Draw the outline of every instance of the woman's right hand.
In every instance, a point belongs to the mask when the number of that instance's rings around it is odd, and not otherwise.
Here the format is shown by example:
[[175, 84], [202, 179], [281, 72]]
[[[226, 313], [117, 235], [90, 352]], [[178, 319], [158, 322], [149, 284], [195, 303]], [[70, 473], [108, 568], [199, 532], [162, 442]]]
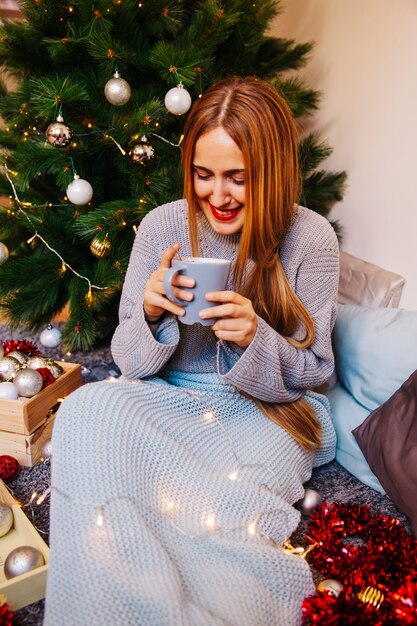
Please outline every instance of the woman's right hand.
[[[158, 321], [166, 310], [178, 316], [183, 316], [185, 313], [184, 307], [172, 302], [166, 297], [163, 284], [166, 271], [171, 267], [171, 262], [180, 249], [180, 244], [176, 243], [163, 252], [160, 264], [158, 268], [151, 275], [145, 286], [144, 299], [145, 320], [151, 323]], [[187, 301], [191, 301], [194, 297], [191, 291], [180, 287], [186, 287], [190, 288], [194, 287], [195, 283], [194, 279], [178, 274], [173, 282], [173, 292], [176, 298]]]

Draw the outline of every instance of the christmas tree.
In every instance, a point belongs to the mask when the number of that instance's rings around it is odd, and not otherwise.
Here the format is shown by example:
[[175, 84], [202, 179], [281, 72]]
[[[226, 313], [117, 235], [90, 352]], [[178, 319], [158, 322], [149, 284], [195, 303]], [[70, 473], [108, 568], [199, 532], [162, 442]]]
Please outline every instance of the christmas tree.
[[[88, 350], [98, 338], [110, 335], [117, 322], [118, 301], [135, 232], [145, 214], [154, 207], [182, 196], [180, 157], [181, 134], [189, 105], [212, 83], [229, 74], [256, 75], [273, 83], [286, 97], [295, 116], [301, 119], [317, 110], [320, 95], [287, 70], [298, 70], [306, 61], [313, 45], [270, 36], [267, 31], [280, 10], [280, 1], [267, 0], [76, 0], [25, 0], [20, 4], [26, 20], [5, 21], [0, 28], [0, 61], [4, 72], [18, 80], [14, 91], [1, 84], [0, 114], [4, 123], [0, 131], [0, 195], [10, 196], [10, 205], [0, 209], [0, 311], [12, 327], [37, 333], [67, 304], [69, 311], [63, 334], [64, 345], [73, 350]], [[303, 186], [301, 203], [326, 216], [335, 201], [341, 200], [346, 173], [319, 170], [320, 163], [332, 150], [315, 134], [306, 134], [300, 141]]]

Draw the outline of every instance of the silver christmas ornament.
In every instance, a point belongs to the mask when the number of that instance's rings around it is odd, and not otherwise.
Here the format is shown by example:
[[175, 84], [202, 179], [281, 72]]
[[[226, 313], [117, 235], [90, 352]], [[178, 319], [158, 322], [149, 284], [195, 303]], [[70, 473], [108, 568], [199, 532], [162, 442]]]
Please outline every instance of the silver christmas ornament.
[[42, 444], [41, 449], [41, 456], [44, 460], [49, 459], [52, 457], [52, 443], [50, 439], [49, 439]]
[[311, 515], [315, 510], [317, 508], [322, 504], [322, 500], [319, 494], [315, 491], [311, 489], [306, 489], [304, 497], [298, 502], [298, 506], [302, 513], [307, 516]]
[[4, 243], [0, 242], [0, 265], [4, 264], [8, 259], [9, 257], [9, 251], [7, 247]]
[[21, 364], [25, 362], [27, 358], [26, 354], [21, 351], [17, 350], [9, 352], [7, 356], [13, 357], [14, 358], [18, 360]]
[[131, 157], [133, 162], [144, 165], [152, 159], [154, 155], [154, 150], [152, 146], [147, 142], [146, 136], [142, 136], [140, 143], [136, 144], [129, 150], [129, 154]]
[[15, 548], [15, 549], [10, 552], [5, 561], [4, 566], [4, 572], [6, 579], [10, 579], [30, 571], [41, 566], [45, 563], [42, 553], [37, 549], [32, 546], [26, 545]]
[[127, 103], [131, 96], [131, 88], [128, 82], [119, 76], [121, 75], [116, 71], [113, 76], [106, 84], [104, 88], [104, 93], [107, 100], [112, 104], [116, 106], [121, 106]]
[[16, 388], [13, 382], [1, 382], [0, 385], [0, 399], [6, 399], [15, 400], [19, 398], [18, 393]]
[[338, 581], [334, 579], [326, 579], [319, 582], [317, 586], [317, 591], [325, 591], [337, 598], [344, 588], [343, 584]]
[[48, 142], [52, 145], [59, 147], [63, 147], [67, 146], [70, 142], [72, 138], [73, 134], [72, 130], [65, 124], [62, 116], [58, 115], [57, 120], [49, 125], [46, 131], [46, 137]]
[[18, 391], [19, 396], [30, 398], [37, 394], [41, 390], [43, 386], [43, 381], [42, 377], [40, 373], [34, 369], [29, 368], [25, 368], [18, 371], [15, 375], [13, 383]]
[[49, 324], [41, 333], [39, 338], [40, 342], [44, 347], [49, 348], [56, 348], [61, 342], [61, 333], [59, 329], [55, 327]]
[[27, 368], [30, 368], [35, 370], [39, 368], [43, 368], [46, 367], [46, 360], [44, 357], [40, 356], [32, 356], [27, 359], [26, 364]]
[[1, 537], [7, 534], [11, 528], [13, 524], [13, 514], [12, 509], [8, 506], [0, 502], [0, 537]]
[[0, 381], [11, 381], [20, 367], [20, 364], [18, 360], [7, 355], [0, 358]]
[[56, 379], [63, 374], [63, 368], [57, 363], [51, 359], [47, 359], [45, 363], [45, 367], [47, 367], [50, 371], [54, 377]]
[[185, 88], [181, 82], [177, 86], [169, 90], [165, 96], [165, 105], [168, 111], [176, 115], [181, 115], [188, 111], [190, 107], [192, 102], [191, 97], [189, 93]]
[[66, 195], [70, 201], [72, 203], [76, 205], [84, 205], [88, 203], [92, 199], [93, 195], [93, 189], [90, 183], [85, 180], [80, 178], [79, 175], [75, 174], [74, 179], [68, 186], [66, 190]]

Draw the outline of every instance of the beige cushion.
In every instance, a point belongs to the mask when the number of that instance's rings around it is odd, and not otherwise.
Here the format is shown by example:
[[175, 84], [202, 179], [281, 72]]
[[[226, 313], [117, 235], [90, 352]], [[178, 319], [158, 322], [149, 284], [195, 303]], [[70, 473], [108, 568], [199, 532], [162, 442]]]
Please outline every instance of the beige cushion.
[[345, 252], [340, 252], [340, 271], [338, 301], [342, 304], [346, 304], [362, 306], [374, 308], [377, 307], [398, 307], [403, 287], [405, 283], [405, 279], [400, 275], [382, 268]]

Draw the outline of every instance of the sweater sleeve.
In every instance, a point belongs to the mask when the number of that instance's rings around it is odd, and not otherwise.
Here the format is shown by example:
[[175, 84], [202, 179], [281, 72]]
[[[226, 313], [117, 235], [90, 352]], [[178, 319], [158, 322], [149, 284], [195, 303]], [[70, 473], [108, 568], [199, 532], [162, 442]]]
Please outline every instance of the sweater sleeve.
[[149, 228], [149, 222], [148, 215], [142, 222], [135, 239], [131, 254], [122, 292], [119, 310], [119, 323], [112, 338], [111, 349], [114, 360], [124, 376], [130, 379], [137, 379], [152, 375], [161, 370], [175, 351], [179, 341], [179, 332], [177, 319], [171, 314], [165, 314], [154, 335], [145, 319], [143, 305], [144, 292], [145, 286], [152, 272], [156, 270], [159, 265], [162, 254], [161, 245], [153, 235], [153, 228]]
[[[291, 402], [302, 396], [306, 390], [316, 387], [328, 380], [334, 369], [334, 359], [331, 341], [331, 334], [336, 319], [339, 266], [338, 246], [336, 242], [330, 249], [320, 249], [305, 256], [299, 266], [296, 274], [295, 291], [312, 317], [315, 327], [315, 341], [309, 348], [300, 349], [292, 345], [259, 316], [256, 335], [250, 345], [244, 350], [224, 341], [218, 342], [218, 370], [225, 382], [233, 385], [238, 389], [267, 402]], [[295, 333], [294, 337], [301, 337]]]

